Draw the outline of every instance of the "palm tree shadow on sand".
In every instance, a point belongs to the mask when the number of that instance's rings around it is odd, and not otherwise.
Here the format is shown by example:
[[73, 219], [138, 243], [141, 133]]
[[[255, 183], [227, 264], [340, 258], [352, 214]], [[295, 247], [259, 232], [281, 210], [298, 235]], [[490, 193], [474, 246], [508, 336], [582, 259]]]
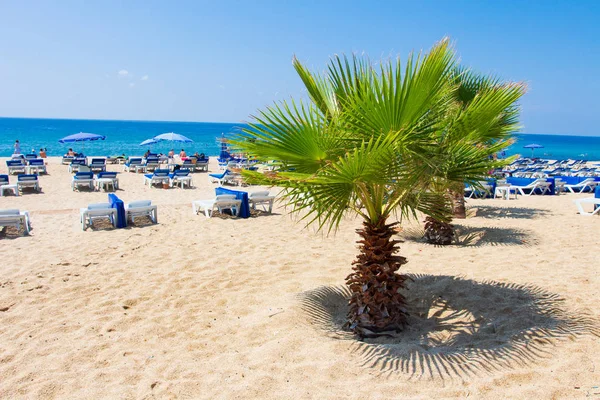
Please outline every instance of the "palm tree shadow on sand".
[[[465, 226], [454, 224], [456, 234], [452, 245], [459, 246], [479, 247], [484, 246], [530, 246], [538, 244], [538, 241], [531, 231], [513, 228], [489, 227], [477, 227]], [[424, 230], [420, 227], [408, 227], [399, 232], [401, 238], [409, 241], [426, 243], [424, 236]], [[442, 246], [433, 245], [437, 247], [446, 247]]]
[[344, 287], [322, 287], [300, 294], [301, 309], [307, 314], [310, 323], [330, 337], [352, 342], [351, 351], [359, 356], [361, 366], [379, 370], [383, 374], [404, 373], [411, 379], [450, 379], [490, 373], [530, 364], [542, 358], [552, 357], [551, 348], [562, 340], [588, 334], [600, 336], [597, 321], [586, 315], [567, 311], [563, 306], [564, 299], [537, 286], [501, 283], [492, 281], [479, 282], [454, 276], [410, 275], [412, 279], [408, 286], [407, 299], [410, 309], [409, 325], [398, 337], [360, 340], [342, 328], [346, 320], [349, 291]]
[[476, 206], [469, 206], [467, 210], [467, 216], [470, 218], [476, 217], [490, 219], [499, 219], [503, 218], [518, 219], [531, 219], [541, 217], [549, 216], [552, 214], [551, 210], [534, 208], [516, 207], [501, 207], [486, 205], [478, 205]]

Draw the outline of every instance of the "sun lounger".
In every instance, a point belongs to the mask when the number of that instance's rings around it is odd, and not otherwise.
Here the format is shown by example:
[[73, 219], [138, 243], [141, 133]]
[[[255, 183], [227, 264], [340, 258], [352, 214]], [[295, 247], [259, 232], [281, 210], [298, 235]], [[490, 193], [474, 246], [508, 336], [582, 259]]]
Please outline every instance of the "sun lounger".
[[179, 183], [182, 189], [186, 184], [190, 189], [192, 186], [192, 177], [188, 169], [180, 169], [175, 171], [169, 175], [170, 181], [171, 188]]
[[80, 190], [80, 186], [87, 186], [90, 190], [94, 190], [94, 178], [92, 172], [77, 172], [72, 178], [71, 186], [73, 191]]
[[136, 217], [149, 217], [155, 225], [157, 222], [157, 205], [152, 205], [150, 200], [143, 200], [129, 203], [125, 207], [126, 217], [127, 219], [131, 218], [132, 223]]
[[209, 159], [198, 159], [195, 167], [196, 171], [208, 172]]
[[212, 216], [213, 210], [217, 210], [221, 212], [226, 209], [230, 209], [233, 215], [237, 215], [238, 209], [241, 204], [241, 200], [236, 199], [236, 195], [217, 195], [214, 199], [208, 200], [200, 200], [192, 202], [193, 210], [195, 214], [204, 211], [206, 217], [209, 218]]
[[142, 158], [140, 157], [138, 158], [129, 158], [129, 159], [124, 165], [124, 171], [127, 172], [136, 172], [136, 167], [141, 166], [142, 166]]
[[470, 199], [474, 197], [485, 198], [492, 195], [493, 186], [486, 181], [480, 181], [477, 185], [473, 186], [473, 185], [466, 186], [465, 189], [464, 197]]
[[23, 193], [23, 189], [29, 188], [33, 188], [36, 192], [40, 192], [41, 188], [40, 189], [38, 175], [34, 174], [22, 174], [18, 176], [17, 184], [19, 193]]
[[25, 167], [26, 167], [22, 162], [21, 160], [7, 160], [6, 163], [8, 169], [8, 173], [11, 174], [16, 174], [23, 173], [23, 174], [26, 172]]
[[92, 172], [102, 172], [106, 171], [106, 159], [102, 158], [92, 158], [91, 162], [89, 166]]
[[66, 165], [70, 165], [72, 161], [75, 157], [73, 156], [63, 156], [61, 162], [61, 164]]
[[160, 166], [159, 158], [156, 156], [148, 156], [146, 160], [145, 167], [146, 171], [153, 171], [159, 168]]
[[39, 159], [35, 158], [37, 159], [32, 159], [28, 160], [28, 166], [26, 167], [27, 173], [31, 174], [35, 174], [35, 173], [39, 174], [41, 173], [46, 174], [47, 172], [46, 166], [43, 159]]
[[184, 160], [181, 166], [182, 169], [187, 169], [191, 171], [189, 172], [195, 172], [196, 168], [196, 165], [189, 159], [185, 160]]
[[94, 203], [96, 204], [91, 204], [86, 208], [80, 209], [80, 217], [82, 229], [84, 231], [89, 227], [93, 226], [93, 221], [99, 219], [109, 219], [114, 228], [116, 225], [116, 221], [117, 209], [111, 207], [110, 203]]
[[81, 166], [87, 166], [87, 159], [85, 158], [74, 158], [69, 166], [69, 171], [70, 173], [79, 172]]
[[170, 185], [169, 170], [165, 169], [156, 169], [153, 174], [148, 174], [144, 175], [144, 184], [152, 187], [156, 184], [162, 184], [166, 183]]
[[597, 181], [593, 178], [588, 178], [576, 184], [565, 184], [564, 187], [572, 193], [580, 193], [584, 191], [589, 188], [592, 192], [600, 183], [600, 181]]
[[256, 210], [256, 205], [262, 205], [264, 210], [266, 211], [266, 207], [268, 204], [268, 212], [271, 214], [275, 197], [275, 196], [270, 195], [268, 191], [258, 191], [260, 192], [249, 193], [248, 198], [249, 203], [252, 208]]
[[119, 184], [117, 176], [117, 172], [100, 172], [94, 180], [97, 190], [103, 189], [107, 190], [111, 186], [113, 191], [118, 189]]
[[[521, 195], [526, 196], [530, 196], [536, 194], [537, 191], [540, 191], [541, 196], [550, 191], [551, 182], [547, 182], [546, 179], [537, 179], [529, 184], [524, 186], [516, 185], [511, 185], [511, 189], [517, 189]], [[525, 191], [529, 191], [528, 193]]]
[[9, 175], [8, 175], [2, 174], [4, 175], [0, 175], [0, 197], [5, 195], [8, 192], [12, 192], [15, 196], [19, 196], [18, 185], [16, 184], [10, 184], [9, 179]]
[[225, 183], [232, 183], [237, 184], [237, 176], [228, 170], [226, 170], [221, 174], [209, 174], [209, 181], [212, 183], [218, 182], [222, 187]]
[[[589, 215], [587, 216], [599, 214], [600, 216], [600, 198], [592, 197], [588, 197], [590, 198], [585, 198], [574, 200], [575, 203], [581, 215]], [[583, 204], [592, 204], [593, 206], [593, 211], [591, 212], [586, 212], [583, 207]]]
[[12, 226], [16, 228], [20, 231], [21, 227], [24, 227], [25, 234], [28, 235], [31, 229], [30, 219], [29, 215], [27, 211], [22, 212], [17, 209], [7, 209], [3, 210], [0, 210], [0, 226], [6, 227], [7, 226]]

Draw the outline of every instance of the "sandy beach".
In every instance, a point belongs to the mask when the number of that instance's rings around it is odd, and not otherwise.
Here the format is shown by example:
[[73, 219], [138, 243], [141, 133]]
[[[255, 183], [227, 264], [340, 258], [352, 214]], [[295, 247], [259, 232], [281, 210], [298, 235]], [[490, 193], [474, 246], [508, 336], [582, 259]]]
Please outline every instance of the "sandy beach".
[[[70, 186], [71, 175], [57, 158], [50, 158], [47, 175], [40, 178], [43, 193], [0, 197], [0, 209], [16, 208], [29, 211], [33, 228], [31, 235], [0, 238], [0, 398], [56, 399], [237, 398], [415, 398], [582, 398], [600, 396], [600, 343], [597, 334], [598, 323], [600, 219], [578, 215], [573, 200], [590, 194], [520, 197], [516, 200], [469, 200], [469, 218], [455, 222], [461, 233], [461, 244], [441, 248], [419, 242], [420, 221], [403, 221], [401, 254], [409, 259], [403, 270], [414, 277], [411, 289], [413, 323], [402, 340], [381, 339], [358, 342], [338, 329], [344, 314], [343, 285], [357, 251], [355, 229], [361, 225], [359, 219], [344, 220], [337, 235], [326, 236], [291, 220], [279, 203], [271, 215], [264, 213], [248, 219], [210, 218], [192, 214], [191, 201], [213, 198], [216, 185], [208, 182], [206, 173], [194, 173], [194, 189], [152, 189], [142, 183], [142, 174], [121, 173], [118, 194], [125, 202], [148, 199], [158, 206], [158, 224], [120, 229], [80, 229], [79, 209], [91, 203], [108, 201], [106, 192], [72, 192]], [[6, 173], [5, 159], [0, 159], [0, 173]], [[120, 165], [109, 165], [110, 171], [123, 171]], [[217, 172], [217, 164], [211, 159], [210, 172]]]

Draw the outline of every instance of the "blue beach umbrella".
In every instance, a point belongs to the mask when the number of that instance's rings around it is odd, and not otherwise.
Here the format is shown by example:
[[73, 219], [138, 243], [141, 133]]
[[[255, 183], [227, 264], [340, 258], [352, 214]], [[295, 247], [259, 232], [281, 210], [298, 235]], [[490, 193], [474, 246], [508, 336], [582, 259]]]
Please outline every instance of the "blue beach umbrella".
[[80, 142], [100, 140], [105, 140], [106, 136], [97, 134], [80, 132], [76, 134], [70, 135], [59, 140], [59, 143], [65, 143]]
[[533, 143], [535, 144], [530, 144], [522, 147], [525, 148], [531, 149], [532, 153], [532, 157], [533, 159], [534, 149], [543, 148], [544, 148], [544, 146], [537, 144]]

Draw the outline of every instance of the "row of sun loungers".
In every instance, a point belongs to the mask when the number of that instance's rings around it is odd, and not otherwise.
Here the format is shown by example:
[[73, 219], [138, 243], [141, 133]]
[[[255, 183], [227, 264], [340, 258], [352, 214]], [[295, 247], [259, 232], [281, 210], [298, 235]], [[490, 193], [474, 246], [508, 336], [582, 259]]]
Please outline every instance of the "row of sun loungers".
[[78, 172], [72, 177], [71, 186], [73, 191], [82, 189], [80, 187], [86, 187], [90, 190], [98, 190], [103, 189], [108, 190], [110, 187], [113, 191], [118, 189], [119, 184], [116, 172], [99, 172], [95, 178], [93, 172], [89, 172]]
[[43, 159], [14, 159], [6, 161], [7, 169], [8, 167], [8, 173], [13, 175], [18, 174], [34, 174], [47, 173], [47, 169], [45, 163]]
[[17, 196], [22, 193], [23, 193], [24, 189], [32, 189], [36, 192], [40, 192], [41, 190], [39, 183], [38, 175], [34, 174], [21, 174], [17, 176], [17, 183], [11, 184], [9, 180], [9, 175], [0, 175], [0, 196], [4, 196], [7, 192], [11, 192]]
[[[210, 218], [215, 210], [221, 213], [225, 210], [230, 210], [232, 215], [236, 216], [241, 205], [242, 201], [235, 196], [237, 195], [221, 194], [210, 200], [199, 200], [192, 202], [192, 207], [194, 214], [204, 213], [207, 218]], [[262, 206], [265, 211], [272, 212], [275, 196], [270, 195], [268, 191], [258, 191], [260, 192], [248, 193], [248, 200], [249, 204], [254, 210], [258, 206]]]
[[[158, 157], [149, 157], [145, 160], [141, 157], [137, 158], [130, 158], [124, 165], [124, 172], [150, 172], [161, 168], [161, 163]], [[182, 164], [167, 164], [168, 167], [171, 172], [178, 166], [182, 169], [186, 169], [191, 172], [202, 171], [208, 171], [208, 159], [199, 160], [195, 162], [190, 159], [185, 159]]]

